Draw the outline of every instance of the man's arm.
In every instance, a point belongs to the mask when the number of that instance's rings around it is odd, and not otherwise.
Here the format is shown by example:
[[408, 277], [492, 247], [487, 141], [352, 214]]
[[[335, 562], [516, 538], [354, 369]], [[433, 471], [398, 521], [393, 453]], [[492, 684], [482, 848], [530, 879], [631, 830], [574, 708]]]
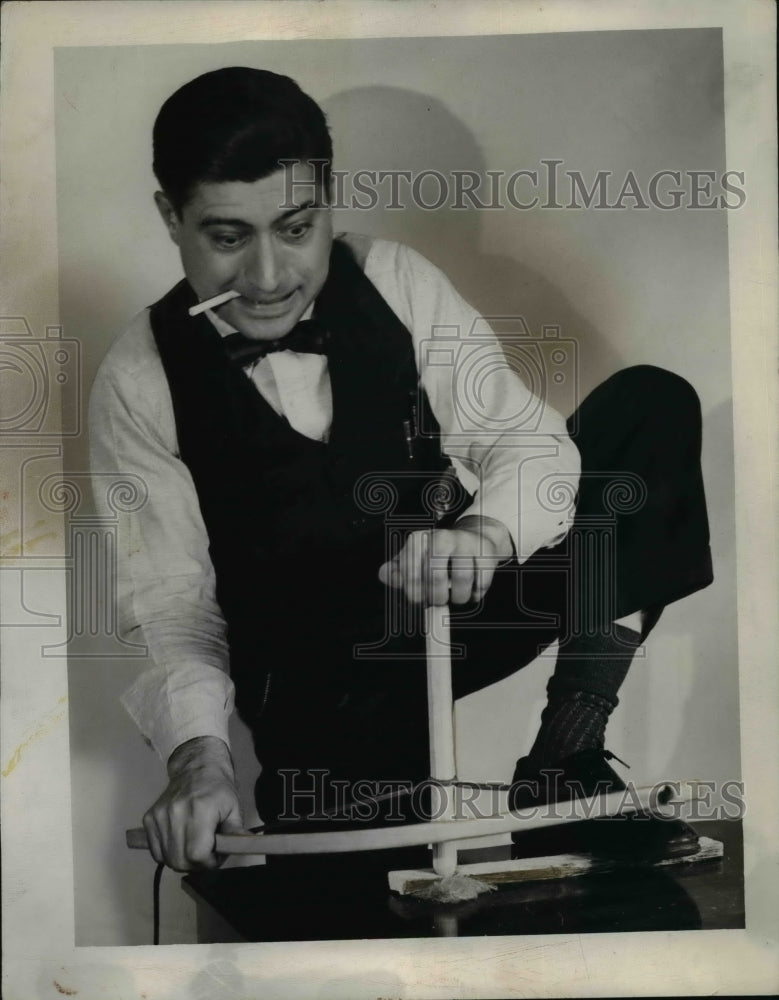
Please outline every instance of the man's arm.
[[[413, 250], [393, 244], [382, 244], [368, 261], [366, 271], [412, 333], [421, 379], [442, 433], [442, 449], [453, 461], [463, 484], [475, 495], [473, 504], [450, 530], [435, 532], [430, 554], [433, 558], [432, 597], [436, 604], [446, 600], [447, 573], [435, 574], [436, 556], [443, 565], [451, 555], [451, 599], [455, 604], [484, 596], [499, 562], [514, 555], [521, 563], [540, 548], [558, 543], [571, 525], [581, 461], [561, 415], [531, 392], [505, 362], [501, 345], [482, 318], [458, 294], [442, 273]], [[382, 568], [381, 578], [395, 587], [406, 583], [410, 599], [418, 600], [427, 569], [422, 562], [419, 536], [412, 536], [398, 559]], [[565, 486], [556, 496], [552, 484], [556, 481]], [[564, 495], [568, 503], [552, 503]]]
[[221, 861], [214, 852], [214, 835], [218, 828], [222, 832], [238, 832], [243, 829], [241, 810], [230, 752], [224, 740], [207, 736], [193, 739], [178, 747], [169, 758], [167, 765], [169, 785], [144, 816], [143, 821], [153, 858], [178, 871], [186, 871], [196, 867], [216, 867]]
[[[173, 414], [164, 374], [142, 315], [128, 334], [114, 347], [97, 375], [90, 400], [90, 443], [95, 499], [99, 514], [119, 519], [118, 583], [120, 627], [125, 634], [146, 645], [152, 665], [142, 672], [122, 698], [123, 704], [168, 768], [169, 786], [144, 819], [155, 857], [178, 869], [216, 864], [213, 852], [214, 832], [220, 824], [234, 827], [241, 819], [229, 750], [228, 725], [235, 693], [229, 677], [225, 622], [215, 598], [215, 580], [195, 489], [188, 471], [178, 457]], [[105, 485], [130, 473], [143, 479], [148, 497], [140, 510], [117, 515], [108, 506]]]

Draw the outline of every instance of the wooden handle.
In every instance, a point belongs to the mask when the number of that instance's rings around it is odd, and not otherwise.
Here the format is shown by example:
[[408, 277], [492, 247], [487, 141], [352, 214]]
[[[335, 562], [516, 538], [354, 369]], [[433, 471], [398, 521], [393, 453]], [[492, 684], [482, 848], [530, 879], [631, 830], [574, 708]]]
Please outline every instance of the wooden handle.
[[147, 834], [145, 828], [141, 827], [126, 830], [126, 844], [128, 848], [135, 849], [148, 849], [149, 846]]
[[[449, 606], [443, 605], [426, 607], [424, 625], [426, 646], [429, 735], [431, 778], [448, 783], [456, 777], [455, 744], [449, 627]], [[455, 813], [454, 790], [450, 783], [432, 791], [432, 815], [435, 820], [453, 820]], [[457, 848], [454, 841], [433, 846], [433, 868], [439, 876], [453, 875], [457, 865]]]
[[[564, 813], [551, 808], [549, 816], [536, 807], [491, 817], [479, 817], [366, 829], [297, 833], [256, 834], [248, 833], [216, 834], [215, 851], [220, 854], [277, 855], [335, 853], [396, 848], [427, 844], [437, 844], [555, 826], [580, 820], [643, 812], [669, 819], [679, 815], [679, 807], [696, 799], [695, 782], [674, 782], [677, 787], [662, 784], [640, 788], [631, 788], [629, 793], [619, 792], [566, 802]], [[129, 847], [148, 849], [145, 829], [127, 830], [126, 839]]]

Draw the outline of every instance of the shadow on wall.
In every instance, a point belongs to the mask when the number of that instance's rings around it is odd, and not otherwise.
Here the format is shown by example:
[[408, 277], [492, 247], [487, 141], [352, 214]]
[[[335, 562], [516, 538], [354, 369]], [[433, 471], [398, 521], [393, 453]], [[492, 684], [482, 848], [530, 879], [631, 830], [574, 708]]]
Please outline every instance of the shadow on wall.
[[[676, 751], [681, 759], [697, 763], [704, 777], [719, 780], [735, 780], [740, 777], [738, 625], [734, 582], [735, 574], [735, 500], [733, 477], [733, 402], [728, 400], [703, 417], [703, 472], [709, 506], [712, 555], [715, 579], [710, 587], [677, 606], [665, 627], [681, 635], [689, 631], [688, 618], [694, 615], [692, 602], [706, 607], [700, 609], [715, 627], [692, 631], [693, 661], [700, 668], [695, 670], [689, 698], [684, 707], [685, 722]], [[719, 727], [718, 743], [724, 742], [729, 745], [702, 753], [713, 724]], [[737, 773], [722, 773], [719, 761], [721, 756], [736, 762]], [[712, 684], [712, 668], [724, 660], [724, 670], [717, 671], [717, 684]], [[732, 717], [722, 718], [722, 704], [731, 706]], [[714, 757], [713, 775], [703, 772]], [[693, 620], [702, 621], [701, 615]]]
[[631, 763], [631, 777], [640, 784], [669, 779], [692, 777], [718, 785], [712, 800], [718, 803], [721, 783], [740, 779], [738, 624], [735, 602], [735, 503], [733, 479], [733, 441], [732, 402], [728, 400], [703, 415], [703, 472], [709, 511], [714, 580], [709, 587], [667, 607], [645, 647], [645, 655], [637, 657], [620, 692], [620, 705], [609, 727], [610, 747]]
[[[391, 209], [392, 193], [389, 181], [374, 184], [379, 199], [374, 209], [344, 208], [336, 211], [336, 229], [357, 231], [408, 244], [441, 268], [464, 298], [483, 316], [524, 317], [533, 336], [540, 336], [543, 325], [558, 325], [562, 336], [578, 340], [580, 363], [578, 394], [580, 398], [624, 364], [624, 359], [604, 335], [590, 324], [547, 276], [537, 272], [523, 258], [485, 251], [485, 229], [494, 229], [492, 242], [521, 246], [516, 227], [532, 223], [532, 214], [510, 209], [450, 208], [456, 200], [454, 173], [466, 170], [484, 179], [488, 168], [482, 148], [473, 133], [436, 98], [398, 88], [378, 86], [344, 91], [322, 103], [335, 141], [335, 170], [349, 172], [343, 184], [343, 202], [350, 205], [354, 194], [364, 203], [369, 198], [356, 192], [349, 182], [356, 171], [410, 171], [414, 177], [425, 171], [435, 171], [445, 178], [449, 197], [440, 209], [426, 209], [415, 204], [409, 182], [399, 178], [396, 201], [403, 209]], [[417, 187], [424, 203], [434, 205], [444, 187], [432, 176]], [[571, 410], [570, 393], [555, 396], [553, 386], [548, 398], [566, 417]], [[482, 203], [490, 203], [488, 180], [476, 191]]]

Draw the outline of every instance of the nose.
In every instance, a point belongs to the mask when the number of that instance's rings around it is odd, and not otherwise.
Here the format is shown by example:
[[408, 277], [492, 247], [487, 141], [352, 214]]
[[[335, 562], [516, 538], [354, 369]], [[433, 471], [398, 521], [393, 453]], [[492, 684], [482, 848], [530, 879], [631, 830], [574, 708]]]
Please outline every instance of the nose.
[[280, 263], [277, 250], [270, 235], [263, 234], [256, 242], [254, 252], [246, 263], [248, 284], [260, 294], [267, 295], [271, 294], [278, 289], [280, 276]]

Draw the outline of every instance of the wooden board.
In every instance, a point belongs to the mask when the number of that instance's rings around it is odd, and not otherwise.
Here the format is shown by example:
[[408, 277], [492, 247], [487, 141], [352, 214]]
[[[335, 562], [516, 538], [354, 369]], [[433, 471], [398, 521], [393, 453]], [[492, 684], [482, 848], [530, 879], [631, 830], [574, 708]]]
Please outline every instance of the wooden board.
[[[473, 863], [458, 865], [457, 871], [495, 885], [562, 879], [591, 874], [609, 873], [623, 868], [649, 867], [660, 868], [675, 865], [689, 865], [723, 857], [723, 845], [721, 841], [700, 837], [700, 849], [697, 853], [654, 862], [640, 862], [597, 857], [589, 854], [566, 854], [490, 862]], [[388, 872], [389, 889], [400, 894], [412, 893], [439, 877], [432, 869], [420, 869]]]

